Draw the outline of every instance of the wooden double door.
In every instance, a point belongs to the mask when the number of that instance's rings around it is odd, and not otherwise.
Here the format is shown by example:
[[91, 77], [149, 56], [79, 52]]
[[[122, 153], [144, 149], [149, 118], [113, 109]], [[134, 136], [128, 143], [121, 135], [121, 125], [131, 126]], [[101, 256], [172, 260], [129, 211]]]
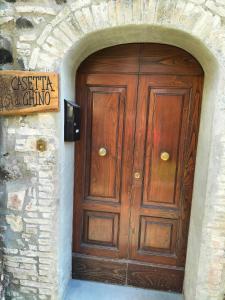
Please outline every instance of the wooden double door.
[[199, 121], [203, 76], [202, 68], [192, 56], [183, 50], [172, 46], [157, 44], [127, 44], [104, 49], [92, 55], [81, 64], [77, 78], [77, 101], [81, 107], [81, 140], [76, 144], [75, 159], [75, 188], [73, 254], [73, 277], [77, 278], [172, 291], [182, 291], [194, 173]]

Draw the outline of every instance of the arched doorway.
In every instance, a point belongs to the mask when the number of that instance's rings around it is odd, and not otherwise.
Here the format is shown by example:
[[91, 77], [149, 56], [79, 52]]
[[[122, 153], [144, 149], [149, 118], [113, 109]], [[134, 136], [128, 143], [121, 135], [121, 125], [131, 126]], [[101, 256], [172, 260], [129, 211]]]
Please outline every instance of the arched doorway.
[[172, 46], [153, 44], [131, 44], [116, 46], [104, 49], [88, 57], [79, 67], [77, 79], [77, 102], [81, 105], [82, 117], [82, 137], [76, 148], [75, 199], [74, 207], [73, 270], [74, 277], [167, 290], [182, 291], [193, 183], [203, 79], [203, 71], [198, 62], [189, 54], [183, 50]]

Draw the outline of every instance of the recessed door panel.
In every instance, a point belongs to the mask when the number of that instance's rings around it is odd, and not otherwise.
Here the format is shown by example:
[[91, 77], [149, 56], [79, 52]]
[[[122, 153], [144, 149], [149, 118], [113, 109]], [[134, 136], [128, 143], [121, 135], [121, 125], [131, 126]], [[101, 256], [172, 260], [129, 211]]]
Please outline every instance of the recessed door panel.
[[119, 202], [121, 181], [121, 171], [122, 149], [121, 145], [123, 142], [123, 133], [125, 98], [125, 88], [95, 87], [89, 87], [89, 99], [88, 122], [90, 126], [91, 137], [88, 136], [88, 143], [90, 148], [89, 157], [87, 157], [87, 173], [88, 178], [86, 179], [87, 185], [87, 197], [90, 199]]
[[177, 220], [150, 217], [142, 216], [140, 218], [140, 242], [138, 251], [142, 251], [146, 254], [159, 254], [159, 255], [163, 252], [175, 256], [175, 247], [177, 235]]
[[[183, 150], [183, 141], [182, 130], [184, 130], [187, 122], [187, 118], [189, 90], [181, 90], [174, 88], [163, 88], [157, 89], [149, 87], [150, 88], [149, 97], [149, 108], [147, 112], [148, 125], [146, 131], [145, 157], [144, 166], [143, 203], [144, 205], [153, 204], [164, 204], [177, 205], [179, 201], [176, 198], [176, 194], [177, 180], [179, 180], [179, 167], [182, 162], [181, 158]], [[179, 196], [179, 191], [177, 191], [177, 196]]]
[[118, 214], [114, 213], [110, 213], [93, 211], [84, 211], [84, 215], [83, 218], [84, 222], [83, 227], [83, 234], [82, 243], [85, 243], [91, 245], [118, 247], [118, 236], [119, 222], [119, 218]]

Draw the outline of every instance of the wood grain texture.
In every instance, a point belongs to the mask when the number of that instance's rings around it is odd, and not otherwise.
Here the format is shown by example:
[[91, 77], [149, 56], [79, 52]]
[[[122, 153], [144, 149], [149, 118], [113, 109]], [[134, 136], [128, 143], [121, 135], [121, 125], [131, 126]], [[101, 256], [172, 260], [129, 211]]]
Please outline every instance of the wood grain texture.
[[86, 60], [81, 63], [79, 70], [80, 73], [121, 73], [144, 74], [149, 74], [194, 75], [203, 75], [203, 70], [195, 58], [184, 50], [170, 45], [150, 43], [132, 44], [119, 45], [107, 48], [99, 51], [89, 56]]
[[118, 214], [93, 211], [84, 211], [84, 217], [83, 215], [84, 220], [83, 229], [83, 243], [90, 245], [109, 246], [114, 247], [118, 247], [118, 240], [119, 218]]
[[[144, 187], [143, 204], [149, 204], [150, 202], [159, 203], [175, 204], [176, 198], [176, 186], [177, 178], [181, 174], [177, 174], [179, 161], [179, 156], [183, 132], [181, 132], [182, 126], [186, 119], [187, 110], [189, 102], [189, 90], [176, 89], [176, 87], [170, 88], [158, 88], [156, 89], [147, 83], [148, 86], [144, 86], [144, 91], [149, 92], [150, 95], [148, 101], [149, 104], [147, 120], [148, 124], [146, 130], [145, 152], [144, 171]], [[168, 161], [163, 161], [161, 158], [161, 153], [166, 152], [170, 155]], [[141, 95], [142, 97], [146, 95]]]
[[[81, 139], [77, 144], [75, 158], [76, 163], [75, 178], [74, 232], [73, 247], [75, 252], [88, 254], [98, 256], [123, 258], [127, 256], [128, 248], [129, 213], [130, 208], [128, 204], [130, 197], [132, 165], [130, 163], [133, 159], [135, 112], [137, 97], [137, 77], [132, 75], [106, 75], [81, 74], [78, 78], [78, 84], [81, 88], [78, 92], [78, 102], [81, 106], [81, 130], [82, 134]], [[83, 231], [85, 225], [85, 211], [109, 214], [115, 213], [118, 217], [118, 229], [116, 247], [109, 246], [95, 243], [92, 247], [85, 242]], [[98, 149], [104, 146], [107, 150], [107, 155], [103, 157], [98, 156]], [[98, 227], [88, 229], [92, 232], [96, 229], [98, 232]], [[93, 99], [97, 102], [93, 110]]]
[[182, 49], [174, 46], [162, 44], [149, 43], [141, 44], [140, 51], [140, 74], [167, 74], [176, 75], [174, 74], [181, 75], [202, 75], [203, 73], [202, 68], [196, 59], [189, 53]]
[[169, 268], [164, 268], [157, 266], [146, 266], [135, 264], [129, 264], [128, 267], [128, 282], [127, 280], [128, 285], [140, 287], [145, 288], [175, 292], [182, 292], [184, 274], [183, 270], [174, 268], [175, 269]]
[[[186, 195], [183, 188], [184, 184], [185, 156], [190, 146], [187, 142], [187, 137], [189, 133], [190, 122], [199, 123], [199, 112], [193, 116], [192, 105], [195, 93], [195, 86], [199, 77], [189, 76], [176, 77], [169, 75], [151, 75], [145, 76], [141, 75], [139, 83], [139, 93], [137, 109], [137, 117], [136, 126], [140, 130], [136, 130], [133, 173], [137, 170], [143, 175], [141, 180], [134, 180], [133, 183], [132, 195], [131, 222], [130, 258], [141, 261], [150, 262], [154, 264], [161, 264], [179, 266], [184, 266], [186, 249], [184, 246], [187, 242], [188, 227], [186, 222], [190, 211], [191, 197]], [[159, 210], [164, 209], [173, 208], [178, 212], [179, 218], [177, 224], [175, 248], [174, 247], [173, 256], [168, 255], [167, 249], [156, 254], [152, 251], [147, 252], [139, 251], [138, 242], [143, 234], [140, 221], [143, 216], [149, 217], [154, 206]], [[148, 101], [151, 93], [156, 94], [154, 90], [156, 86], [158, 94], [163, 95], [163, 104], [158, 111], [154, 105], [154, 101]], [[160, 154], [164, 149], [165, 145], [171, 156], [170, 160], [165, 162], [160, 160]], [[173, 194], [172, 201], [160, 201], [160, 197], [164, 199], [170, 195], [168, 192], [168, 181], [172, 187]], [[162, 120], [158, 122], [158, 127], [154, 133], [154, 117], [158, 114], [162, 116]], [[171, 99], [175, 100], [176, 104], [176, 108], [170, 106]], [[150, 192], [144, 187], [150, 180]], [[154, 192], [154, 198], [159, 201], [152, 201], [151, 196], [152, 189]], [[184, 227], [186, 231], [186, 241], [183, 240], [184, 231]], [[194, 176], [194, 169], [192, 169], [192, 181]], [[153, 96], [152, 99], [157, 100], [157, 96]], [[156, 175], [152, 176], [154, 169]], [[189, 119], [192, 113], [192, 121]], [[151, 242], [157, 244], [157, 240]], [[152, 210], [148, 212], [148, 207]], [[196, 150], [197, 144], [194, 145]], [[198, 117], [198, 121], [194, 120]], [[160, 134], [156, 133], [160, 130]], [[155, 164], [151, 163], [155, 160]]]
[[[194, 175], [203, 81], [203, 70], [196, 60], [184, 50], [169, 45], [153, 44], [129, 44], [107, 48], [92, 55], [83, 62], [79, 68], [77, 80], [77, 99], [81, 107], [81, 139], [77, 144], [75, 156], [76, 163], [75, 182], [74, 227], [73, 252], [82, 256], [82, 268], [74, 271], [80, 278], [112, 282], [118, 266], [124, 264], [122, 273], [126, 280], [121, 282], [142, 287], [176, 291], [182, 291]], [[107, 156], [98, 157], [98, 149], [102, 146], [107, 148]], [[170, 156], [168, 161], [162, 161], [160, 154], [166, 151]], [[140, 178], [133, 177], [138, 171]], [[112, 272], [112, 276], [105, 274]]]
[[177, 220], [174, 220], [162, 218], [157, 218], [141, 216], [140, 238], [140, 242], [138, 251], [142, 251], [147, 253], [152, 254], [162, 255], [163, 252], [167, 252], [167, 255], [170, 254], [175, 257], [175, 250], [177, 235]]
[[18, 71], [11, 70], [13, 71], [0, 71], [0, 115], [24, 115], [38, 112], [57, 111], [59, 110], [59, 99], [58, 74], [54, 73], [40, 72]]
[[[91, 137], [89, 141], [90, 152], [90, 156], [87, 162], [88, 167], [87, 172], [89, 179], [86, 193], [87, 193], [86, 197], [99, 199], [104, 198], [105, 201], [109, 200], [112, 201], [119, 202], [120, 192], [122, 153], [122, 147], [118, 147], [122, 143], [123, 135], [123, 127], [125, 115], [125, 88], [116, 88], [90, 87], [88, 91], [89, 104], [88, 115], [88, 129], [89, 127]], [[99, 155], [99, 151], [102, 147], [106, 150], [106, 155], [103, 157]]]
[[119, 284], [124, 285], [126, 282], [127, 267], [126, 263], [121, 263], [114, 261], [115, 262], [104, 260], [105, 259], [98, 260], [94, 258], [89, 258], [89, 259], [85, 257], [73, 256], [73, 262], [72, 266], [73, 266], [72, 278], [77, 279], [83, 279], [87, 280], [98, 281], [108, 283]]

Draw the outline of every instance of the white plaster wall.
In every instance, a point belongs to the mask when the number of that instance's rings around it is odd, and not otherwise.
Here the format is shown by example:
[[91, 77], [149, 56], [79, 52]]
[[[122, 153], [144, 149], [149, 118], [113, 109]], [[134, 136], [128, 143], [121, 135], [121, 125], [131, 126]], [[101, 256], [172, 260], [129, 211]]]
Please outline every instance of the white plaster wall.
[[59, 71], [61, 75], [60, 78], [60, 114], [58, 115], [57, 122], [59, 137], [59, 151], [60, 173], [60, 196], [58, 216], [58, 228], [59, 232], [58, 253], [58, 260], [57, 260], [59, 276], [58, 277], [58, 287], [59, 299], [62, 299], [68, 282], [71, 277], [72, 261], [72, 230], [73, 208], [73, 199], [74, 165], [74, 143], [70, 142], [64, 142], [64, 99], [72, 101], [75, 99], [75, 93], [74, 80], [69, 79], [72, 66], [72, 64], [67, 65], [63, 64]]

